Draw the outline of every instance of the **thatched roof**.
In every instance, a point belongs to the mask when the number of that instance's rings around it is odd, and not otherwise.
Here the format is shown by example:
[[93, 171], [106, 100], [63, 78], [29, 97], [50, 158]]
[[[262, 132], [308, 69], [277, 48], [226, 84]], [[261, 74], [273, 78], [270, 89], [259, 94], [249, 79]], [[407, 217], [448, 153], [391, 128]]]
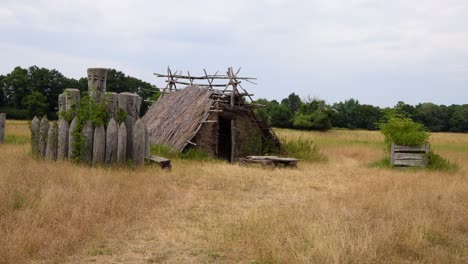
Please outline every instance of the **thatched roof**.
[[151, 143], [156, 144], [167, 144], [180, 151], [182, 151], [190, 140], [194, 137], [202, 121], [207, 118], [212, 102], [211, 96], [213, 91], [206, 88], [201, 88], [195, 85], [187, 87], [184, 89], [164, 94], [149, 109], [142, 119], [148, 128]]

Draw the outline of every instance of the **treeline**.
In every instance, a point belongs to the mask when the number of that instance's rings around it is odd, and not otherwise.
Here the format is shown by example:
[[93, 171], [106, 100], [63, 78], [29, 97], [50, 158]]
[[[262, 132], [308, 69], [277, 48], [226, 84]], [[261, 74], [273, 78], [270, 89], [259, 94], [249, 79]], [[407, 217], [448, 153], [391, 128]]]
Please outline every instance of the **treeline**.
[[[390, 114], [398, 114], [410, 117], [413, 121], [424, 124], [430, 131], [437, 132], [445, 131], [454, 132], [468, 132], [468, 105], [438, 105], [431, 103], [421, 103], [414, 106], [399, 101], [394, 107], [382, 108], [366, 104], [360, 104], [358, 100], [352, 99], [333, 104], [328, 104], [323, 100], [312, 98], [301, 99], [297, 94], [293, 93], [281, 101], [262, 99], [256, 100], [267, 107], [260, 109], [272, 127], [325, 131], [333, 127], [340, 128], [377, 130], [377, 123]], [[27, 68], [17, 67], [6, 75], [0, 75], [0, 112], [6, 113], [9, 119], [29, 119], [36, 115], [47, 114], [50, 119], [57, 119], [58, 96], [66, 88], [77, 88], [83, 92], [88, 90], [87, 77], [83, 77], [79, 79], [68, 78], [55, 69], [51, 70], [34, 66]], [[109, 69], [107, 79], [107, 91], [116, 93], [125, 92], [136, 93], [143, 98], [142, 113], [146, 111], [150, 103], [159, 97], [158, 89], [149, 83], [127, 75], [120, 71], [113, 69]]]
[[[77, 80], [72, 78], [68, 78], [55, 69], [51, 70], [34, 66], [27, 68], [16, 67], [9, 73], [5, 75], [0, 75], [0, 112], [7, 113], [7, 117], [11, 119], [29, 119], [36, 115], [40, 115], [47, 114], [50, 119], [57, 119], [58, 96], [62, 93], [65, 88], [76, 88], [83, 92], [88, 90], [88, 82], [87, 77], [83, 77]], [[129, 92], [136, 93], [141, 96], [144, 100], [157, 98], [159, 94], [156, 87], [139, 79], [126, 75], [122, 72], [114, 69], [109, 69], [107, 77], [107, 91], [119, 93], [122, 92]], [[144, 101], [142, 105], [142, 112], [145, 112], [148, 107], [149, 103]]]
[[328, 104], [322, 100], [313, 98], [309, 98], [302, 100], [297, 94], [293, 93], [279, 102], [275, 100], [271, 101], [264, 99], [260, 99], [255, 102], [265, 105], [266, 107], [260, 110], [267, 119], [270, 125], [275, 127], [325, 131], [333, 127], [337, 128], [360, 129], [377, 130], [379, 122], [387, 116], [394, 114], [410, 117], [413, 121], [424, 124], [430, 131], [437, 132], [468, 132], [468, 104], [447, 106], [430, 103], [421, 103], [414, 106], [400, 101], [393, 107], [381, 108], [376, 106], [365, 104], [360, 104], [358, 100], [350, 99], [343, 102]]

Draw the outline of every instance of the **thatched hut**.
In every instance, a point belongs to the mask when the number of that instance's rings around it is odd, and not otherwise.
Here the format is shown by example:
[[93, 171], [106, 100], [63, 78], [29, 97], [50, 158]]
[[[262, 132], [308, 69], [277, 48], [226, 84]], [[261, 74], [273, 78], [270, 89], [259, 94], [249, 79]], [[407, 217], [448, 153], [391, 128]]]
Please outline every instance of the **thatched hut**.
[[235, 90], [228, 91], [224, 90], [216, 90], [209, 86], [190, 85], [183, 89], [173, 90], [165, 93], [152, 105], [144, 116], [142, 121], [147, 125], [151, 144], [166, 144], [181, 152], [192, 147], [200, 148], [213, 156], [233, 162], [238, 158], [249, 155], [260, 155], [274, 148], [280, 148], [280, 142], [263, 118], [259, 118], [255, 113], [255, 109], [258, 105], [247, 103], [244, 97], [249, 95], [240, 93]]

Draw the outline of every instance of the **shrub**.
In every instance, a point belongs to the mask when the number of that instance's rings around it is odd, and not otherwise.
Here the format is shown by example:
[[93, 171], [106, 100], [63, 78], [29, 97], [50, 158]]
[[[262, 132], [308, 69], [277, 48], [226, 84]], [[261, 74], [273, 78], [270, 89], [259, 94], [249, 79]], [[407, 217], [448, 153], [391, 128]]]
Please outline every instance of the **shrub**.
[[309, 139], [304, 139], [300, 138], [296, 140], [287, 140], [283, 138], [282, 140], [284, 149], [285, 149], [287, 155], [296, 158], [303, 160], [310, 161], [325, 161], [326, 159], [320, 152], [318, 147], [313, 140]]
[[422, 124], [416, 123], [409, 118], [400, 116], [393, 116], [388, 119], [388, 121], [379, 125], [380, 131], [385, 137], [385, 142], [388, 147], [390, 146], [392, 142], [399, 145], [418, 146], [427, 143], [430, 134]]
[[0, 113], [5, 113], [8, 120], [28, 120], [29, 118], [28, 110], [24, 109], [19, 109], [12, 107], [2, 106], [4, 107], [0, 107]]

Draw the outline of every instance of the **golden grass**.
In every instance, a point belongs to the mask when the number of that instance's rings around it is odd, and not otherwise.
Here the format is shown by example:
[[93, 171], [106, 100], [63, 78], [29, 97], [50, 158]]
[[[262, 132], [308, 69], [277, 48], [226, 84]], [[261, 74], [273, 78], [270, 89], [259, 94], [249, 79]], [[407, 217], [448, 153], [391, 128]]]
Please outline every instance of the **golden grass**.
[[[33, 160], [29, 154], [30, 146], [13, 144], [0, 145], [0, 263], [42, 262], [155, 263], [334, 263], [352, 262], [357, 263], [451, 263], [468, 261], [468, 152], [461, 146], [468, 143], [468, 135], [443, 133], [431, 136], [433, 147], [447, 159], [458, 162], [460, 169], [456, 172], [412, 171], [369, 168], [368, 164], [383, 157], [382, 137], [377, 132], [357, 131], [304, 132], [287, 130], [277, 130], [281, 138], [312, 138], [328, 158], [328, 162], [314, 163], [300, 162], [298, 169], [282, 169], [266, 170], [256, 167], [241, 167], [220, 162], [173, 161], [173, 171], [167, 172], [155, 167], [147, 167], [134, 171], [124, 168], [91, 168], [74, 165], [66, 162], [60, 163]], [[14, 132], [8, 129], [7, 133], [27, 134], [27, 124]]]

